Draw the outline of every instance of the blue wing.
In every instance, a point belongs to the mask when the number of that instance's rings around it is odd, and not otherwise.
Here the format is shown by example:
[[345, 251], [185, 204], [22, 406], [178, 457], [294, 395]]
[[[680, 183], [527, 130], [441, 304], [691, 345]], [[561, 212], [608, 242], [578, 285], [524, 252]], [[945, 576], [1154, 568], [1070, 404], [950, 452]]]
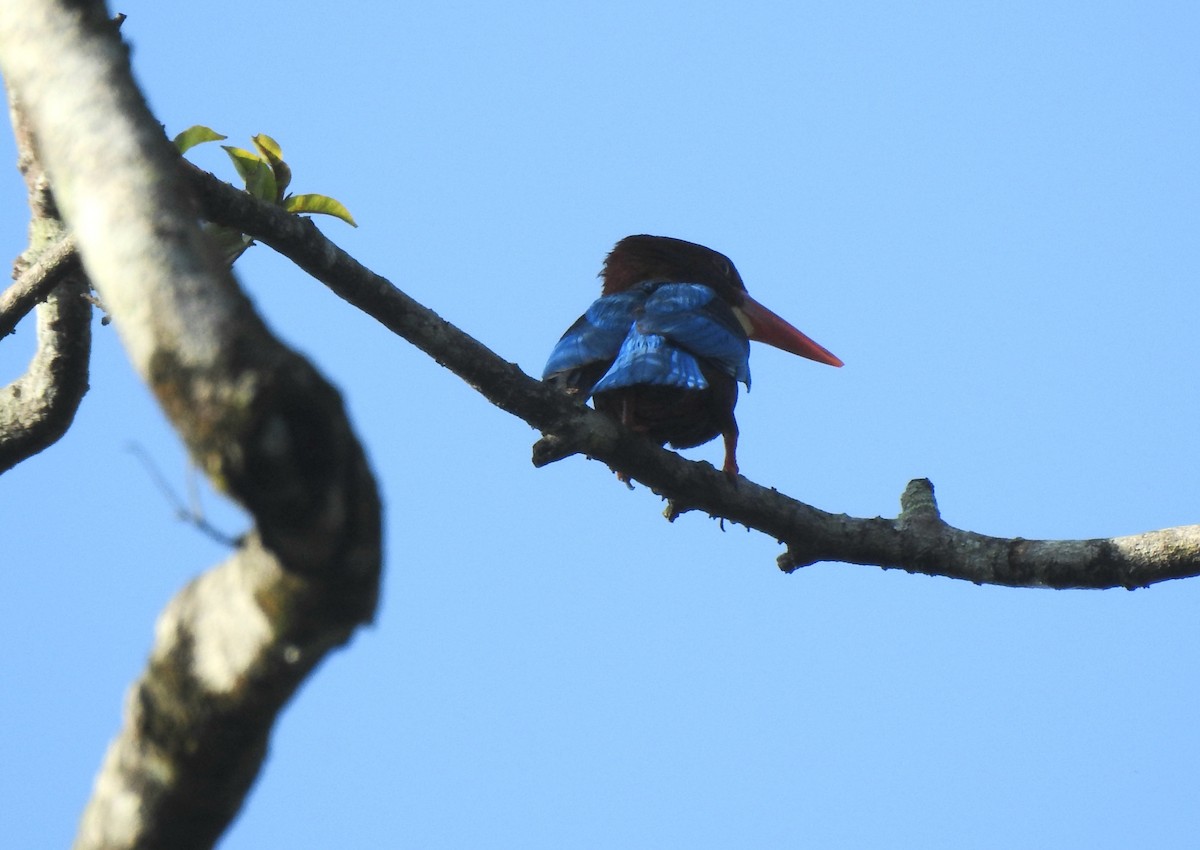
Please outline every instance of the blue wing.
[[645, 334], [658, 334], [700, 359], [716, 365], [736, 380], [750, 386], [749, 359], [749, 338], [729, 305], [706, 285], [682, 283], [661, 285], [646, 301], [643, 314], [637, 319], [637, 329]]
[[648, 292], [644, 287], [602, 297], [594, 302], [583, 315], [566, 331], [553, 350], [543, 371], [543, 380], [597, 362], [610, 362], [614, 359], [648, 296]]
[[709, 386], [701, 368], [701, 361], [716, 367], [749, 386], [749, 339], [730, 307], [710, 288], [704, 285], [668, 283], [660, 285], [651, 293], [638, 313], [611, 366], [595, 386], [592, 392], [601, 392], [640, 384], [678, 387], [688, 389], [703, 389]]
[[[706, 285], [686, 283], [647, 283], [625, 292], [601, 297], [564, 333], [545, 366], [543, 380], [565, 375], [568, 383], [588, 392], [601, 392], [639, 384], [703, 389], [709, 386], [701, 368], [701, 362], [714, 366], [749, 386], [749, 339], [730, 306]], [[579, 379], [588, 366], [595, 370], [588, 380]], [[593, 388], [585, 385], [602, 374]]]
[[709, 386], [695, 357], [658, 334], [643, 334], [635, 324], [625, 339], [612, 365], [593, 389], [593, 394], [635, 385], [651, 385], [670, 386], [688, 389], [703, 389]]

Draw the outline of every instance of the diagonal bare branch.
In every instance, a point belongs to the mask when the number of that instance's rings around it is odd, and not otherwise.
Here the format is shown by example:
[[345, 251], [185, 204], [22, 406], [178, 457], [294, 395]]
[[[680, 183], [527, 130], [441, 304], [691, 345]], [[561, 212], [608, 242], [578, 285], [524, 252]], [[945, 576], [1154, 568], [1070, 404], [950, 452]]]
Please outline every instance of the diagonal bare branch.
[[705, 462], [691, 462], [660, 448], [531, 377], [399, 290], [390, 281], [368, 270], [326, 238], [312, 223], [259, 200], [186, 163], [184, 169], [209, 221], [236, 228], [278, 251], [349, 302], [450, 369], [495, 405], [542, 431], [545, 436], [534, 447], [534, 464], [539, 466], [580, 453], [623, 471], [671, 500], [668, 519], [694, 509], [753, 528], [787, 544], [778, 566], [787, 571], [819, 561], [841, 561], [1006, 586], [1068, 588], [1139, 587], [1170, 579], [1200, 575], [1200, 526], [1190, 526], [1119, 538], [1051, 541], [997, 538], [953, 528], [940, 519], [929, 481], [912, 481], [902, 500], [902, 512], [895, 518], [858, 518], [827, 513], [742, 477], [732, 480]]
[[904, 511], [895, 518], [859, 518], [830, 514], [739, 477], [736, 486], [706, 463], [693, 463], [652, 445], [586, 408], [552, 391], [396, 288], [391, 282], [365, 268], [326, 238], [311, 221], [288, 214], [186, 163], [183, 168], [207, 219], [245, 232], [283, 254], [349, 302], [447, 367], [496, 405], [545, 433], [534, 449], [534, 463], [539, 466], [581, 453], [628, 473], [670, 499], [669, 520], [693, 509], [759, 530], [788, 545], [778, 564], [787, 572], [818, 561], [840, 561], [1005, 586], [1063, 588], [1136, 588], [1167, 580], [1200, 575], [1200, 526], [1186, 526], [1114, 538], [1079, 540], [1037, 540], [998, 538], [954, 528], [941, 520], [932, 498], [932, 485], [922, 480], [911, 482], [906, 494], [928, 491], [933, 514]]

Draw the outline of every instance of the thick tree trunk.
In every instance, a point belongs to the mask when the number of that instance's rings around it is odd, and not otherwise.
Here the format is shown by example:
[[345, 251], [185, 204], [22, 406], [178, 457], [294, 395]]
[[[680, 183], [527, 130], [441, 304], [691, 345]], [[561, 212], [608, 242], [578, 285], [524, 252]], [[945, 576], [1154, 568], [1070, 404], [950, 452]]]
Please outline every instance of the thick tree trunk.
[[176, 153], [145, 106], [129, 72], [127, 52], [101, 3], [63, 0], [10, 0], [0, 6], [0, 70], [23, 105], [60, 212], [75, 236], [84, 267], [110, 313], [135, 367], [153, 390], [201, 469], [253, 515], [256, 529], [227, 561], [185, 588], [163, 613], [147, 670], [130, 693], [124, 728], [109, 750], [77, 837], [76, 847], [211, 847], [236, 813], [260, 766], [277, 712], [324, 655], [374, 615], [381, 564], [380, 504], [373, 478], [335, 390], [307, 362], [273, 338], [202, 235]]

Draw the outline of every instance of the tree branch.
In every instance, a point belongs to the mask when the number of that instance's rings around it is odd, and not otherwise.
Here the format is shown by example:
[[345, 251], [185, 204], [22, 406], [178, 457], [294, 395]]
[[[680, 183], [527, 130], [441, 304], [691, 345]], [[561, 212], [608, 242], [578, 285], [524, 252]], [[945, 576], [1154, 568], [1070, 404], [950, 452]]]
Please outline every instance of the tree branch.
[[905, 495], [926, 492], [934, 514], [911, 513], [906, 507], [896, 519], [857, 518], [827, 513], [740, 477], [736, 487], [708, 464], [688, 462], [645, 441], [533, 379], [360, 264], [325, 237], [312, 222], [264, 203], [186, 162], [183, 168], [208, 220], [239, 229], [283, 254], [340, 296], [456, 373], [493, 403], [546, 434], [534, 447], [534, 464], [540, 466], [580, 453], [622, 470], [671, 500], [666, 513], [671, 520], [693, 509], [759, 530], [788, 545], [778, 561], [785, 572], [819, 561], [839, 561], [1005, 586], [1059, 588], [1136, 588], [1171, 579], [1200, 576], [1200, 526], [1187, 526], [1122, 537], [1084, 540], [1034, 540], [998, 538], [957, 529], [941, 521], [932, 500], [932, 485], [922, 479], [910, 483]]
[[91, 305], [85, 298], [90, 288], [74, 250], [74, 241], [64, 231], [38, 155], [33, 132], [17, 99], [8, 91], [9, 109], [17, 145], [18, 165], [26, 183], [31, 214], [30, 247], [15, 263], [16, 282], [0, 296], [0, 340], [12, 332], [20, 319], [37, 306], [36, 351], [24, 375], [0, 390], [0, 474], [51, 445], [66, 433], [88, 388], [88, 373], [91, 345]]
[[48, 246], [31, 262], [20, 262], [20, 272], [13, 284], [0, 295], [0, 339], [12, 333], [22, 318], [47, 298], [57, 285], [73, 276], [84, 277], [73, 238], [66, 234]]
[[82, 271], [77, 271], [54, 289], [47, 300], [37, 308], [37, 349], [25, 374], [0, 390], [0, 474], [42, 450], [61, 438], [73, 421], [81, 400], [88, 388], [88, 362], [90, 354], [90, 335], [91, 305], [84, 297], [89, 289]]
[[270, 334], [200, 231], [176, 154], [133, 83], [127, 56], [102, 3], [85, 0], [8, 0], [0, 6], [0, 71], [27, 111], [56, 202], [77, 240], [84, 267], [109, 310], [135, 368], [149, 384], [197, 463], [219, 487], [249, 510], [257, 528], [227, 561], [184, 588], [160, 618], [149, 667], [131, 690], [124, 727], [108, 752], [76, 838], [76, 848], [210, 848], [238, 810], [261, 763], [272, 724], [283, 704], [330, 649], [345, 642], [374, 613], [381, 565], [381, 510], [374, 480], [336, 391], [315, 369]]
[[534, 447], [533, 464], [542, 466], [575, 454], [585, 454], [629, 475], [670, 499], [668, 519], [696, 509], [761, 531], [787, 544], [778, 566], [787, 572], [818, 561], [838, 561], [1015, 587], [1080, 588], [1139, 587], [1170, 579], [1200, 575], [1200, 526], [1190, 526], [1119, 538], [1053, 541], [995, 538], [953, 528], [941, 520], [929, 481], [911, 481], [902, 500], [902, 511], [896, 519], [858, 518], [827, 513], [741, 477], [732, 480], [705, 462], [690, 462], [655, 445], [531, 377], [358, 263], [319, 232], [312, 222], [265, 203], [186, 163], [184, 169], [208, 220], [239, 229], [282, 254], [349, 302], [450, 369], [494, 404], [546, 434]]

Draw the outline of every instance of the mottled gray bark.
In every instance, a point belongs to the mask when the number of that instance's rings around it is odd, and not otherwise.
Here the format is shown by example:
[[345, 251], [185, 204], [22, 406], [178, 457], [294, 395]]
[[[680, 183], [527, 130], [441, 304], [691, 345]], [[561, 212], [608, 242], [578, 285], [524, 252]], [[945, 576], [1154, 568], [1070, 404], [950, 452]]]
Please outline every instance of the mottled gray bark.
[[259, 769], [275, 714], [329, 649], [344, 643], [375, 610], [381, 561], [380, 503], [373, 478], [335, 389], [306, 362], [272, 336], [202, 236], [176, 154], [133, 83], [126, 52], [102, 3], [79, 0], [8, 0], [0, 6], [0, 71], [23, 106], [60, 213], [74, 234], [84, 269], [101, 297], [139, 374], [147, 381], [201, 469], [254, 517], [255, 529], [228, 560], [184, 589], [161, 616], [149, 665], [130, 693], [124, 726], [108, 752], [77, 836], [76, 848], [210, 848], [234, 816]]
[[14, 283], [0, 295], [0, 341], [13, 332], [19, 322], [39, 304], [47, 299], [54, 288], [71, 276], [83, 277], [74, 240], [68, 233], [54, 241], [47, 243], [45, 249], [33, 256], [28, 254], [18, 263]]
[[22, 376], [0, 389], [0, 474], [55, 443], [66, 432], [88, 387], [91, 305], [84, 297], [88, 289], [86, 278], [77, 270], [69, 279], [57, 285], [43, 303], [37, 307], [37, 349], [26, 371]]
[[88, 369], [91, 347], [89, 285], [75, 252], [73, 239], [66, 235], [37, 152], [33, 132], [19, 103], [9, 95], [9, 107], [17, 148], [19, 169], [26, 183], [31, 214], [29, 249], [14, 264], [15, 283], [0, 295], [0, 341], [13, 332], [18, 322], [32, 310], [37, 309], [36, 350], [25, 373], [0, 390], [0, 474], [56, 442], [68, 429], [88, 388]]

